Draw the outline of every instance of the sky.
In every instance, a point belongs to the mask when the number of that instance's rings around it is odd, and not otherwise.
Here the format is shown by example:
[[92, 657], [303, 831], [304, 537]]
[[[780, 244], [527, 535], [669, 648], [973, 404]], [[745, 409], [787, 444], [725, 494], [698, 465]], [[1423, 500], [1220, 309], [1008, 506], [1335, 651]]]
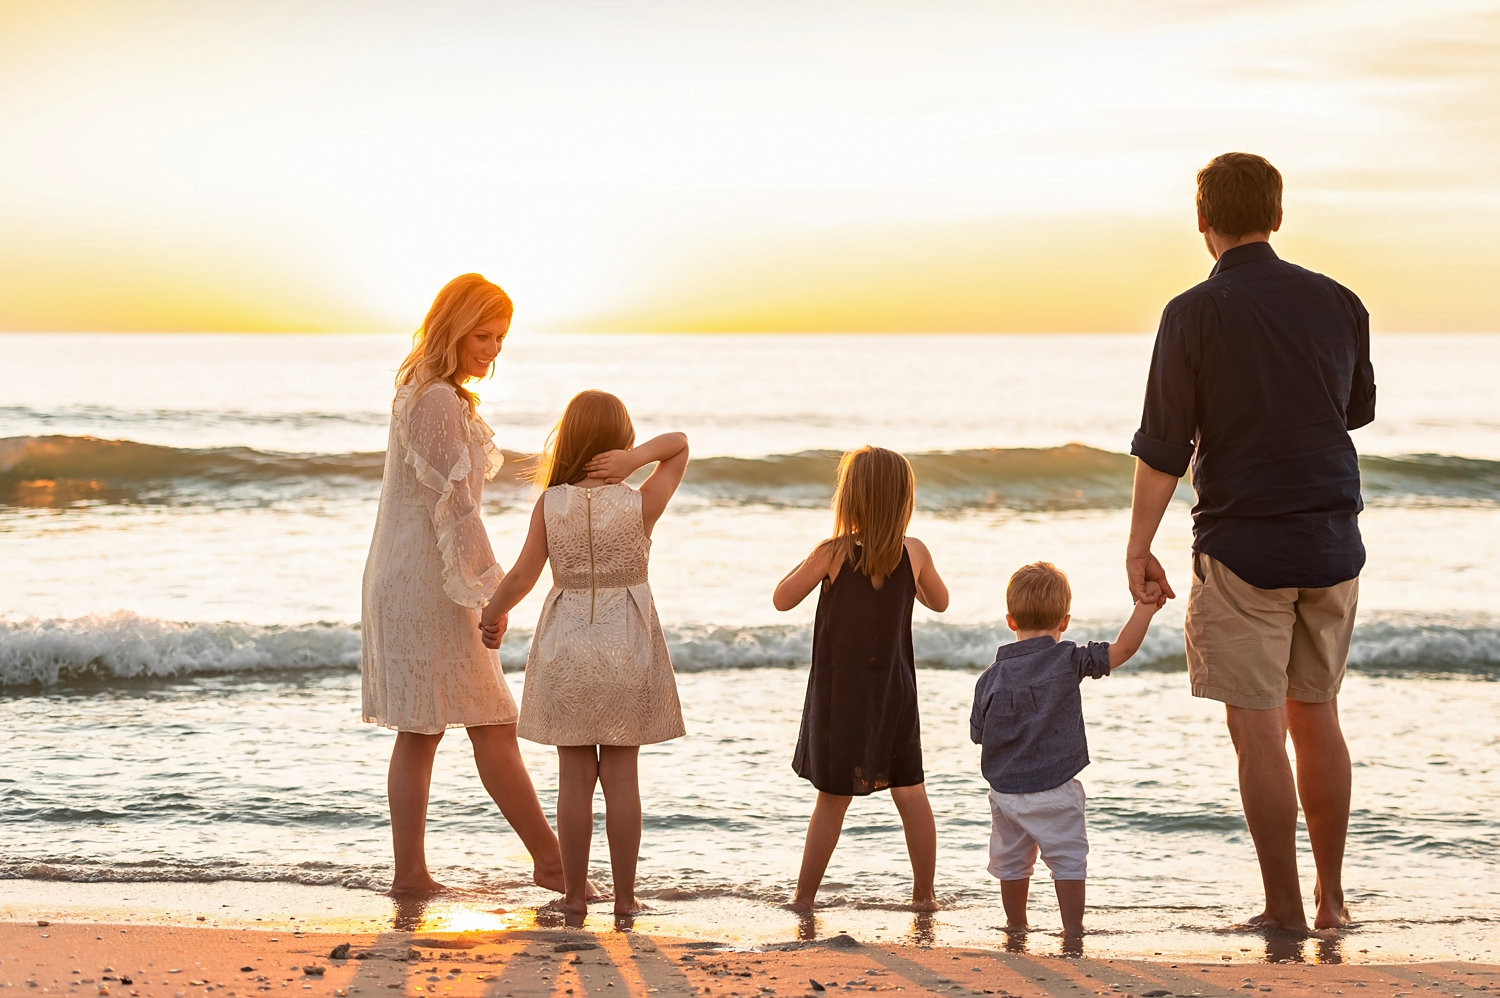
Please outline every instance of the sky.
[[477, 270], [511, 291], [518, 328], [675, 331], [1151, 331], [1167, 298], [1205, 277], [1211, 264], [1193, 218], [1194, 172], [1217, 153], [1238, 149], [1266, 155], [1286, 176], [1285, 224], [1272, 243], [1285, 257], [1335, 277], [1362, 295], [1377, 331], [1500, 330], [1500, 297], [1489, 292], [1500, 266], [1500, 36], [1500, 3], [1462, 0], [1200, 0], [605, 2], [0, 0], [0, 330], [411, 330], [447, 278]]

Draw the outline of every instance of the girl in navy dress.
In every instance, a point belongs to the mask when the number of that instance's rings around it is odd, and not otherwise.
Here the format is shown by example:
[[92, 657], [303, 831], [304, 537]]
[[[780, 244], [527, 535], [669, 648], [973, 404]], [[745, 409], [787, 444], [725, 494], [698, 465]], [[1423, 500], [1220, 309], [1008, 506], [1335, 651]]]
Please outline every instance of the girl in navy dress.
[[820, 590], [814, 629], [811, 669], [793, 769], [817, 789], [792, 909], [810, 912], [852, 798], [888, 789], [901, 817], [913, 870], [912, 906], [919, 910], [935, 910], [934, 878], [936, 843], [935, 821], [925, 792], [911, 633], [913, 599], [940, 613], [948, 607], [949, 594], [924, 543], [904, 534], [913, 511], [915, 481], [910, 463], [897, 452], [868, 446], [842, 455], [833, 504], [835, 519], [833, 536], [823, 541], [777, 585], [772, 598], [777, 610], [792, 610], [816, 587]]

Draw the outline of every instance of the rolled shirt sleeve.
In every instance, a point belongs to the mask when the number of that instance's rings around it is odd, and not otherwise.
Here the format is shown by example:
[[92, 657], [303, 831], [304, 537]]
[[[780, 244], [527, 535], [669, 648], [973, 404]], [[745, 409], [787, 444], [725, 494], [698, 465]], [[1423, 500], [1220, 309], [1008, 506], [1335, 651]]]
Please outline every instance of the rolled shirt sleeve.
[[1156, 339], [1147, 384], [1141, 424], [1132, 441], [1131, 453], [1157, 471], [1177, 477], [1185, 474], [1192, 459], [1199, 422], [1197, 407], [1197, 378], [1200, 361], [1200, 322], [1217, 319], [1211, 306], [1179, 297], [1169, 304], [1162, 317]]
[[1079, 679], [1091, 678], [1095, 679], [1109, 676], [1111, 672], [1109, 657], [1109, 642], [1090, 641], [1083, 645], [1075, 646], [1073, 656]]

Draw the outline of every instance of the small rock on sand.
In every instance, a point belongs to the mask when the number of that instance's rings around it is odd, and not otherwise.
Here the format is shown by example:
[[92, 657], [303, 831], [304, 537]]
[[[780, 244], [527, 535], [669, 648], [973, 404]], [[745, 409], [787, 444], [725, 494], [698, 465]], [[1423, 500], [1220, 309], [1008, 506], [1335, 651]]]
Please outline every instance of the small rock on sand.
[[320, 965], [308, 965], [301, 968], [304, 974], [308, 976], [316, 976], [320, 977], [325, 974], [326, 968]]
[[329, 955], [329, 959], [334, 959], [341, 960], [349, 958], [351, 947], [350, 943], [345, 942], [337, 945], [331, 951]]

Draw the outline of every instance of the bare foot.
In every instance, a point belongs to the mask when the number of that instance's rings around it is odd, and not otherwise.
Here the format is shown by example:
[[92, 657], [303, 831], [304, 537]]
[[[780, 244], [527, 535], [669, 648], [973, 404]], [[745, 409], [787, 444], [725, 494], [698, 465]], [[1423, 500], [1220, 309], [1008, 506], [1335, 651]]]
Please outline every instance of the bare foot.
[[1341, 929], [1349, 926], [1353, 922], [1341, 891], [1324, 895], [1320, 883], [1314, 886], [1314, 897], [1317, 908], [1313, 927], [1318, 930]]
[[571, 900], [565, 895], [554, 899], [539, 907], [538, 912], [544, 911], [579, 916], [587, 914], [587, 905], [586, 901]]
[[418, 894], [434, 894], [448, 891], [447, 887], [434, 880], [431, 876], [425, 875], [410, 880], [394, 881], [391, 887], [386, 893], [392, 896]]
[[922, 912], [934, 912], [940, 909], [940, 905], [934, 894], [921, 897], [914, 895], [910, 906], [913, 911]]
[[1239, 925], [1229, 927], [1231, 931], [1247, 929], [1262, 931], [1268, 930], [1305, 936], [1309, 935], [1310, 931], [1303, 916], [1294, 920], [1288, 919], [1279, 919], [1264, 911]]
[[[566, 893], [565, 882], [560, 868], [544, 868], [536, 864], [533, 873], [533, 881], [536, 885], [560, 894]], [[589, 879], [586, 883], [585, 891], [588, 904], [612, 899], [612, 894]]]
[[564, 878], [560, 864], [555, 867], [544, 867], [539, 864], [534, 864], [533, 873], [533, 881], [536, 885], [560, 894], [565, 892]]
[[799, 896], [794, 898], [785, 906], [789, 909], [800, 914], [810, 914], [813, 912], [815, 905], [813, 898], [803, 898]]
[[624, 917], [632, 917], [651, 912], [651, 908], [638, 900], [631, 897], [631, 899], [617, 901], [614, 908], [614, 914], [617, 918]]

